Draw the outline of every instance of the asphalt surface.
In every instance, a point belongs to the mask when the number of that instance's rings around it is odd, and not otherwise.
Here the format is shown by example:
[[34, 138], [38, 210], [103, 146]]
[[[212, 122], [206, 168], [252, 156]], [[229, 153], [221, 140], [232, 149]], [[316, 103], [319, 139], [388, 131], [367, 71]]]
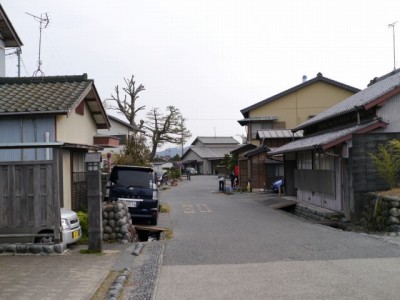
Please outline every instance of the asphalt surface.
[[172, 206], [171, 217], [175, 237], [166, 246], [160, 276], [157, 287], [156, 299], [397, 299], [400, 294], [400, 286], [397, 282], [400, 278], [400, 246], [365, 234], [346, 232], [325, 226], [311, 223], [285, 212], [273, 209], [269, 206], [279, 201], [279, 196], [262, 193], [248, 193], [228, 195], [216, 192], [218, 185], [217, 177], [212, 176], [192, 176], [191, 182], [184, 182], [178, 187], [165, 193], [162, 198]]
[[105, 244], [103, 255], [80, 255], [79, 250], [87, 246], [76, 246], [63, 255], [43, 256], [0, 256], [0, 299], [90, 299], [111, 270], [120, 271], [128, 268], [132, 275], [127, 279], [120, 299], [305, 299], [398, 299], [400, 294], [400, 237], [372, 236], [358, 233], [346, 232], [309, 222], [285, 212], [273, 209], [269, 206], [280, 201], [279, 196], [262, 193], [237, 193], [230, 195], [218, 193], [218, 182], [215, 176], [192, 176], [192, 180], [184, 182], [161, 193], [162, 201], [171, 205], [171, 213], [161, 215], [159, 222], [161, 227], [173, 227], [173, 239], [145, 243], [139, 256], [132, 256], [134, 244]]

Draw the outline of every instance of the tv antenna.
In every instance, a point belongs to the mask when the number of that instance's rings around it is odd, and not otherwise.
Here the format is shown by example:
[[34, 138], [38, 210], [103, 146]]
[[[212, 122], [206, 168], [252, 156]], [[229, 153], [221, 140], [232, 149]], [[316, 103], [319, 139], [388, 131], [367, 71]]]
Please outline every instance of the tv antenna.
[[396, 65], [394, 64], [396, 64], [395, 53], [395, 26], [398, 21], [395, 22], [390, 24], [389, 23], [388, 27], [391, 27], [393, 31], [393, 54], [394, 70], [396, 69]]
[[42, 34], [42, 30], [48, 26], [50, 21], [50, 20], [47, 13], [42, 13], [40, 16], [40, 17], [34, 15], [26, 12], [26, 13], [34, 18], [34, 20], [38, 21], [40, 25], [39, 28], [39, 43], [38, 62], [38, 66], [37, 70], [33, 73], [33, 77], [39, 76], [37, 75], [43, 76], [45, 75], [43, 71], [41, 69], [42, 62], [41, 59], [41, 46]]

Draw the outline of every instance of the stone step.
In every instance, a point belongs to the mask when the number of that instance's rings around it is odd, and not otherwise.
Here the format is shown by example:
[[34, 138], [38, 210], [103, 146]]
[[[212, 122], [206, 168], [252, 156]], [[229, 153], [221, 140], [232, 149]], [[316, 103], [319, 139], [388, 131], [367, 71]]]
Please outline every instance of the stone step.
[[343, 217], [344, 219], [344, 213], [335, 211], [321, 207], [307, 203], [302, 202], [298, 202], [295, 208], [295, 212], [294, 213], [301, 216], [319, 221], [326, 222], [339, 222]]

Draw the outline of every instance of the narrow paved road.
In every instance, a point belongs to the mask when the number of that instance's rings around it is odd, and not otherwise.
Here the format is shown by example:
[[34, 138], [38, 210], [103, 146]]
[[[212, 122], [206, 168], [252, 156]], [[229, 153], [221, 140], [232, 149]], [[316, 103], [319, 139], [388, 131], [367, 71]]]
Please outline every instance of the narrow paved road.
[[400, 278], [400, 247], [363, 234], [342, 231], [320, 225], [313, 224], [282, 211], [272, 209], [270, 205], [279, 201], [276, 195], [256, 194], [258, 193], [226, 195], [217, 192], [218, 182], [216, 176], [192, 176], [192, 181], [185, 181], [179, 186], [163, 193], [163, 200], [171, 205], [171, 216], [175, 238], [168, 242], [165, 251], [157, 290], [156, 299], [342, 299], [396, 299], [400, 293], [400, 286], [398, 282]]

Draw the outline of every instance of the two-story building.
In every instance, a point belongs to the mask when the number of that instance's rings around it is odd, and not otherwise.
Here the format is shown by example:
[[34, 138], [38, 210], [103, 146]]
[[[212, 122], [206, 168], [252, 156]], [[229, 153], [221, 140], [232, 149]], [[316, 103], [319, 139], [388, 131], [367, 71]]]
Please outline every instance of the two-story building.
[[395, 70], [379, 78], [375, 78], [368, 87], [306, 121], [293, 128], [293, 132], [303, 131], [304, 137], [268, 152], [268, 156], [279, 155], [284, 155], [284, 160], [286, 183], [286, 194], [294, 196], [300, 201], [341, 212], [350, 220], [359, 217], [366, 202], [365, 193], [389, 188], [387, 184], [379, 177], [373, 165], [370, 153], [376, 153], [378, 145], [393, 139], [400, 139], [400, 70]]
[[289, 130], [293, 128], [316, 115], [320, 112], [336, 104], [359, 91], [358, 89], [323, 76], [320, 72], [317, 76], [309, 80], [304, 77], [302, 83], [266, 99], [256, 103], [241, 110], [244, 119], [238, 120], [239, 124], [246, 127], [247, 135], [247, 143], [252, 144], [259, 147], [248, 152], [239, 153], [240, 158], [239, 173], [240, 183], [243, 188], [247, 185], [249, 179], [254, 189], [268, 189], [274, 179], [280, 175], [281, 166], [279, 160], [273, 159], [271, 160], [266, 157], [267, 150], [271, 148], [276, 148], [288, 142], [301, 137], [303, 133], [297, 132], [294, 136]]

